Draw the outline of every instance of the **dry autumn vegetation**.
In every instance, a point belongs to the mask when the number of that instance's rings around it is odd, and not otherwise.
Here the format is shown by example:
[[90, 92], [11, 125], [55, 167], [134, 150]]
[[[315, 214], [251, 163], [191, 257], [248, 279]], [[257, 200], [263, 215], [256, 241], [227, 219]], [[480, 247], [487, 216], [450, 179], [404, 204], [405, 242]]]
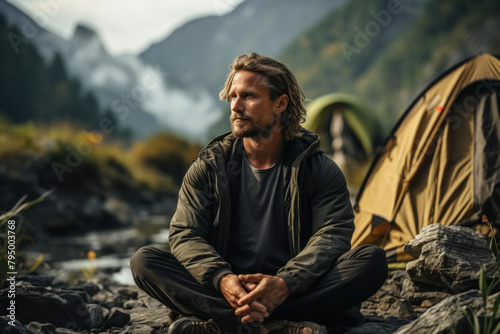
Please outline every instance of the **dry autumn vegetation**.
[[[107, 139], [101, 133], [81, 131], [75, 126], [69, 123], [63, 123], [40, 126], [36, 126], [30, 122], [18, 125], [10, 124], [4, 121], [0, 121], [0, 159], [15, 165], [16, 161], [20, 163], [28, 157], [48, 157], [52, 162], [52, 168], [62, 177], [71, 174], [96, 182], [105, 187], [127, 188], [150, 191], [154, 193], [176, 193], [186, 171], [199, 152], [200, 146], [171, 134], [157, 134], [144, 141], [137, 141], [129, 147], [118, 140]], [[67, 160], [69, 155], [72, 163], [68, 167]]]

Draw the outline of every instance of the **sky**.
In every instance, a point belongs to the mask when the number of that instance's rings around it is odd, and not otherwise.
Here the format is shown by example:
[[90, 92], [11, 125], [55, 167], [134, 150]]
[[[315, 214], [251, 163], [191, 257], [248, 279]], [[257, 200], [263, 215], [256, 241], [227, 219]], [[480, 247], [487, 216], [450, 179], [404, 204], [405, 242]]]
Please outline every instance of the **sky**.
[[127, 53], [138, 54], [155, 42], [161, 41], [177, 28], [193, 19], [205, 16], [214, 15], [221, 16], [233, 10], [242, 0], [126, 0], [7, 0], [29, 15], [45, 28], [65, 38], [71, 38], [77, 24], [82, 23], [94, 29], [98, 34], [109, 52], [115, 55]]

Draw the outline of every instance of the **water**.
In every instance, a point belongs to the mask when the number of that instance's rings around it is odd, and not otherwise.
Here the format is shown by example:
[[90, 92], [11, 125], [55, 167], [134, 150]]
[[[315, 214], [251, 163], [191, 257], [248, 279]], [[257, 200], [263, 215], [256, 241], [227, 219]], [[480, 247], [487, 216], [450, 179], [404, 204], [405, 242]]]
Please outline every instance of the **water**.
[[[168, 225], [169, 217], [165, 215], [150, 216], [141, 222], [138, 226], [119, 229], [100, 231], [93, 231], [83, 235], [73, 236], [52, 236], [43, 238], [39, 237], [34, 245], [30, 247], [28, 255], [34, 257], [43, 253], [44, 263], [40, 269], [44, 274], [65, 278], [80, 276], [85, 269], [95, 267], [97, 271], [104, 271], [110, 274], [119, 283], [132, 285], [134, 284], [130, 271], [129, 261], [137, 249], [145, 245], [152, 245], [162, 248], [168, 247], [168, 241], [169, 229], [164, 227]], [[92, 260], [87, 257], [90, 250], [96, 253], [96, 258]]]

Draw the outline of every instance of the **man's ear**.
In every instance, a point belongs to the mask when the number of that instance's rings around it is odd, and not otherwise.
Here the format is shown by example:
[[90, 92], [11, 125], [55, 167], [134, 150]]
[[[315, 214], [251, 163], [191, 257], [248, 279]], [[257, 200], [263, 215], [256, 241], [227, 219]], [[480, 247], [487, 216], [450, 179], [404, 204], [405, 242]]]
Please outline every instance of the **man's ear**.
[[278, 98], [277, 111], [278, 113], [282, 113], [287, 107], [288, 106], [289, 98], [287, 94], [283, 94], [279, 97]]

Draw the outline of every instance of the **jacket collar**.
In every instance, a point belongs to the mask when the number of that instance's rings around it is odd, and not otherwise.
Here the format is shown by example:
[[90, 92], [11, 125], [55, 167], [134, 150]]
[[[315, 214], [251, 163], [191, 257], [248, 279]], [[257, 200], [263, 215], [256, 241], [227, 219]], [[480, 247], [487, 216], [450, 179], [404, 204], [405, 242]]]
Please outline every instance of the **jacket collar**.
[[[238, 160], [242, 153], [242, 140], [234, 136], [232, 132], [228, 132], [212, 139], [203, 150], [199, 153], [199, 157], [211, 165], [221, 167], [229, 160]], [[319, 147], [320, 140], [318, 135], [306, 129], [301, 127], [296, 137], [286, 143], [285, 148], [285, 164], [290, 165], [297, 168], [303, 160], [322, 151]]]

